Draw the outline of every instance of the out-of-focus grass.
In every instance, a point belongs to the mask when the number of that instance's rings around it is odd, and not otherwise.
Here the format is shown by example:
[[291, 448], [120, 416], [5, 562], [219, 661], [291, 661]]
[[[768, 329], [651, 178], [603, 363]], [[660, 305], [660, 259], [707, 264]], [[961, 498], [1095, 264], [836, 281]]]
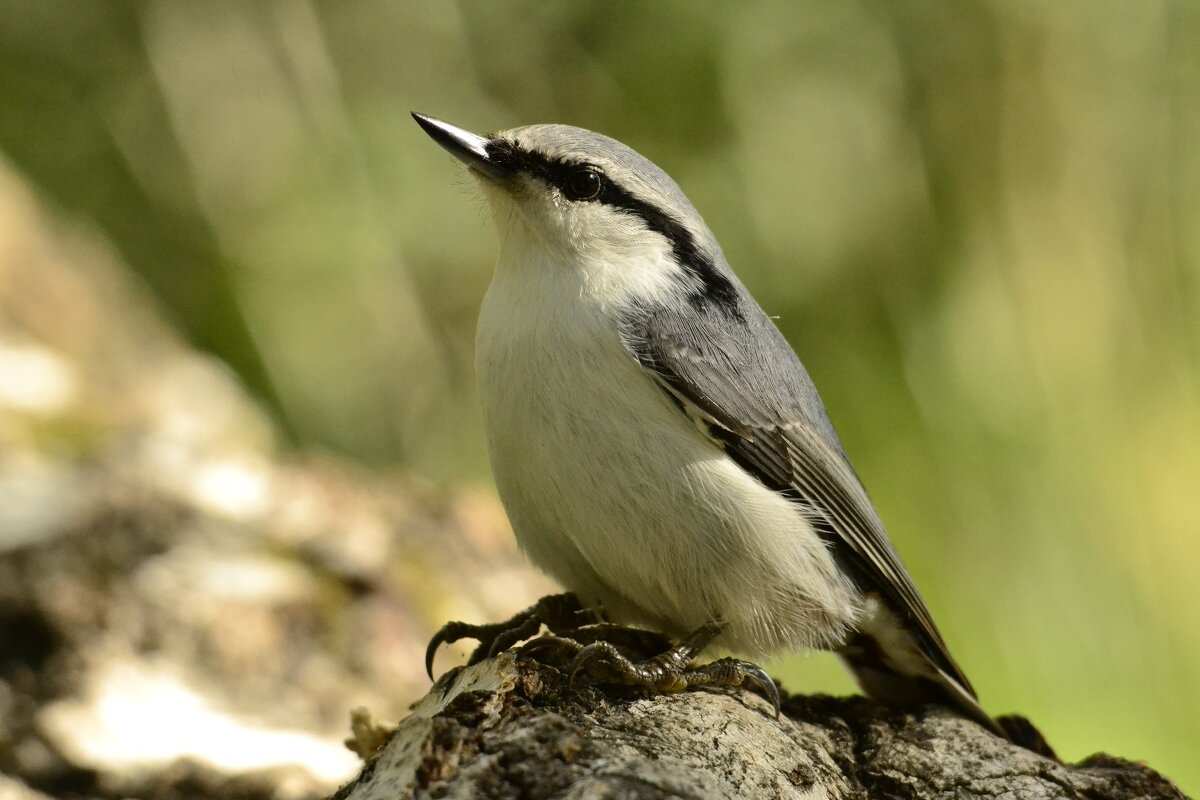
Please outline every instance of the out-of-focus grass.
[[[1028, 713], [1068, 758], [1100, 749], [1147, 760], [1194, 792], [1200, 789], [1200, 589], [1192, 575], [1200, 550], [1200, 55], [1200, 10], [1193, 2], [965, 2], [941, 6], [877, 3], [741, 5], [727, 14], [680, 1], [649, 4], [342, 3], [208, 4], [5, 1], [0, 8], [0, 149], [57, 204], [102, 226], [193, 339], [223, 357], [271, 404], [302, 446], [334, 448], [374, 462], [399, 463], [439, 481], [487, 480], [470, 370], [474, 315], [490, 275], [493, 237], [469, 182], [408, 119], [418, 109], [481, 131], [546, 120], [584, 125], [624, 139], [670, 171], [705, 214], [731, 261], [806, 360], [857, 465], [949, 640], [991, 710]], [[849, 688], [826, 662], [784, 664], [792, 688]]]

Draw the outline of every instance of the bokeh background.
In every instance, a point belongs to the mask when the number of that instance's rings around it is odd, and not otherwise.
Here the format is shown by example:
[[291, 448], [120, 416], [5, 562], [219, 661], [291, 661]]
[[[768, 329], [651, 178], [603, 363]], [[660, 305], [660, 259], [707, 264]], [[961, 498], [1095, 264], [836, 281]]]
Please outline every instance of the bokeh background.
[[[161, 2], [0, 0], [0, 153], [53, 206], [103, 233], [189, 341], [222, 359], [272, 413], [296, 450], [332, 452], [379, 468], [401, 468], [437, 487], [490, 487], [471, 370], [475, 314], [490, 277], [494, 235], [469, 180], [408, 118], [416, 109], [480, 131], [554, 120], [600, 130], [632, 145], [674, 175], [717, 234], [732, 264], [803, 357], [873, 498], [955, 652], [991, 711], [1026, 713], [1068, 759], [1100, 750], [1146, 760], [1192, 792], [1200, 791], [1200, 260], [1200, 10], [1198, 2], [967, 0], [961, 2], [647, 3]], [[831, 658], [812, 655], [775, 664], [790, 690], [846, 692], [852, 687]]]

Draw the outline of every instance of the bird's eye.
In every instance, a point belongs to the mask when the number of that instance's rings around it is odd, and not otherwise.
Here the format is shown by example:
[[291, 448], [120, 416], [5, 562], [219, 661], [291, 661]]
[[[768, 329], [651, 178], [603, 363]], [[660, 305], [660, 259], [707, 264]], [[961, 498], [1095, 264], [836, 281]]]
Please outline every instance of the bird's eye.
[[596, 169], [588, 167], [576, 170], [567, 179], [564, 186], [564, 192], [568, 199], [575, 201], [581, 201], [592, 200], [599, 196], [603, 187], [603, 179], [601, 175]]

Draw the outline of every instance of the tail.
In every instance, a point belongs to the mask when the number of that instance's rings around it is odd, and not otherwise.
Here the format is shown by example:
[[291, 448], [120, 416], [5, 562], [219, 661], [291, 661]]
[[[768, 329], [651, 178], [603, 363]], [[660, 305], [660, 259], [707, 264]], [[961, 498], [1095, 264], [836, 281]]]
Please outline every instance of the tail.
[[943, 645], [936, 654], [928, 652], [892, 612], [881, 605], [872, 611], [838, 653], [866, 695], [888, 705], [910, 707], [933, 703], [954, 708], [1002, 738], [1013, 740], [1008, 731], [982, 708], [970, 683]]

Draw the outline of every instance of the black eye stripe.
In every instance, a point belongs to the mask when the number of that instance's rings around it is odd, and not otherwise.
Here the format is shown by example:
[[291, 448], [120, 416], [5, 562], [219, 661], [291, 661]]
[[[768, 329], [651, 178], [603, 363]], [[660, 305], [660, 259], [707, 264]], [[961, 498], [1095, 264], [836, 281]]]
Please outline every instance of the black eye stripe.
[[[675, 261], [686, 272], [701, 284], [701, 288], [690, 296], [692, 304], [700, 310], [713, 306], [738, 319], [744, 318], [737, 304], [737, 292], [729, 278], [716, 268], [710, 256], [701, 250], [690, 230], [677, 219], [656, 206], [635, 197], [597, 168], [591, 167], [602, 175], [600, 193], [590, 200], [622, 210], [641, 219], [648, 228], [660, 234], [670, 243]], [[591, 164], [552, 159], [524, 149], [509, 140], [492, 138], [486, 145], [488, 157], [508, 171], [533, 175], [561, 189], [574, 173]]]
[[573, 175], [583, 168], [591, 168], [601, 175], [604, 187], [611, 183], [603, 178], [603, 170], [588, 163], [553, 159], [526, 150], [507, 140], [491, 139], [486, 146], [488, 156], [500, 166], [509, 171], [531, 174], [560, 189], [564, 189]]

